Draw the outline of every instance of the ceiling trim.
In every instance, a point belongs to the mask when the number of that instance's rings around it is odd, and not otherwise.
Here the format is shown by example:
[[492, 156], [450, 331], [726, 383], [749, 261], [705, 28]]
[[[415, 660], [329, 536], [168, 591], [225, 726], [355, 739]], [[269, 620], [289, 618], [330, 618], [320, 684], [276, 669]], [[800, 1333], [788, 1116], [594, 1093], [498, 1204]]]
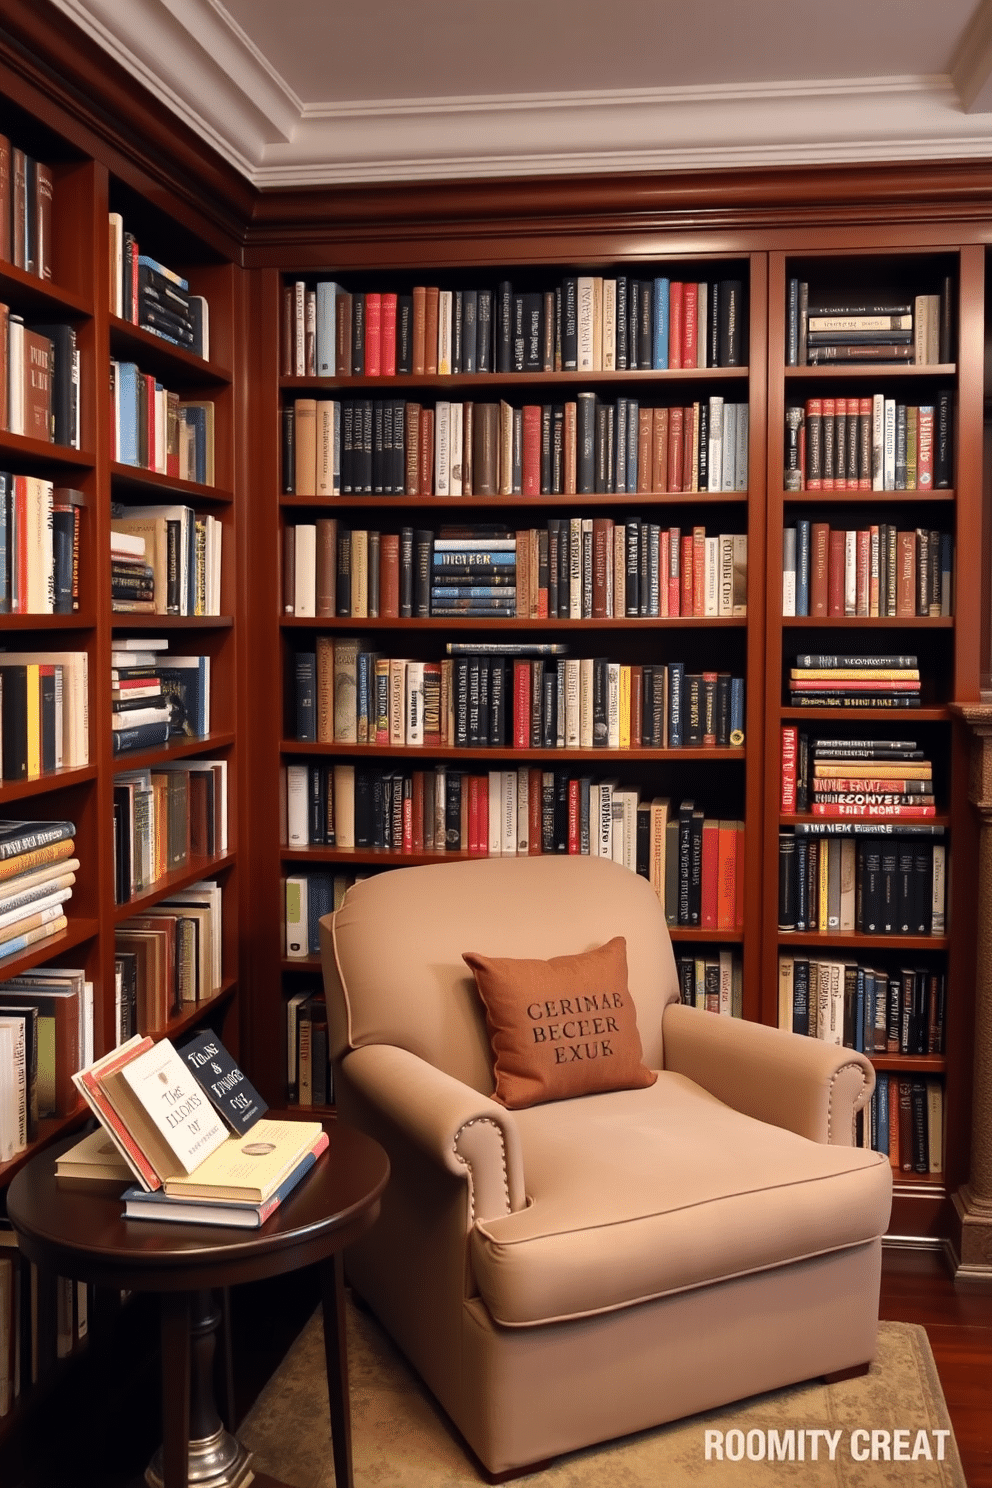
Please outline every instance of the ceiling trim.
[[968, 34], [988, 21], [986, 46], [975, 46], [954, 74], [842, 79], [802, 79], [744, 85], [303, 103], [216, 0], [53, 0], [57, 6], [258, 189], [472, 178], [663, 171], [674, 172], [874, 161], [965, 159], [992, 155], [992, 121], [979, 115], [992, 88], [992, 0], [984, 0]]

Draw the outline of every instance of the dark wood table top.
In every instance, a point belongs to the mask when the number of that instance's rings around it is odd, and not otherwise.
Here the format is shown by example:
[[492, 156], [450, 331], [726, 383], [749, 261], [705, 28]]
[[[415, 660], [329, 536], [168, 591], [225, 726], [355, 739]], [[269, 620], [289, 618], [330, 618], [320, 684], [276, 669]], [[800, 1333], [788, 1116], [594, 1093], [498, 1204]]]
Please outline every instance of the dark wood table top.
[[175, 1291], [233, 1285], [272, 1276], [319, 1261], [346, 1247], [374, 1223], [390, 1169], [385, 1152], [373, 1139], [332, 1119], [324, 1123], [330, 1144], [309, 1173], [259, 1230], [124, 1219], [121, 1199], [57, 1186], [53, 1159], [78, 1139], [78, 1133], [38, 1154], [13, 1179], [8, 1190], [7, 1213], [29, 1258], [73, 1279], [132, 1290]]

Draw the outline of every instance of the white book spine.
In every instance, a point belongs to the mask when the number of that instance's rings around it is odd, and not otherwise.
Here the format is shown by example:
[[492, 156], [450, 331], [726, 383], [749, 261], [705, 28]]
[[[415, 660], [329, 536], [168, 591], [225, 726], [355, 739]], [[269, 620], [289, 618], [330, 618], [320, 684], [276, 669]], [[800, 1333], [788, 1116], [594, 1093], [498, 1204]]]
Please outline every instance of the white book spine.
[[602, 366], [604, 371], [616, 371], [616, 279], [603, 279], [602, 352]]
[[579, 748], [593, 748], [593, 694], [594, 662], [592, 658], [583, 658], [579, 660], [580, 680], [579, 709]]
[[885, 400], [884, 394], [874, 394], [872, 400], [872, 489], [878, 491], [884, 490]]
[[[704, 616], [716, 618], [719, 614], [720, 586], [720, 537], [705, 537], [704, 564]], [[732, 594], [732, 559], [731, 561], [731, 596]]]
[[488, 833], [487, 850], [490, 857], [502, 857], [503, 843], [503, 772], [496, 770], [488, 772], [488, 815], [487, 819]]
[[580, 744], [580, 661], [576, 658], [567, 658], [565, 662], [565, 708], [564, 712], [565, 728], [564, 748], [578, 748]]
[[453, 401], [449, 406], [449, 496], [460, 496], [463, 492], [463, 403]]
[[423, 715], [424, 711], [424, 662], [412, 660], [406, 663], [406, 708], [405, 729], [407, 746], [421, 747], [424, 742]]
[[316, 604], [316, 524], [297, 524], [295, 531], [295, 581], [294, 614], [298, 617], [314, 617]]
[[446, 496], [450, 494], [450, 420], [451, 404], [446, 401], [438, 401], [435, 410], [435, 495]]
[[611, 662], [607, 664], [607, 748], [618, 749], [620, 740], [620, 664]]
[[895, 489], [896, 414], [896, 400], [892, 398], [884, 398], [884, 442], [883, 465], [883, 489], [888, 492]]
[[723, 462], [724, 399], [720, 396], [710, 396], [709, 403], [708, 453], [707, 483], [709, 492], [717, 492], [721, 490]]
[[516, 854], [522, 856], [527, 856], [529, 852], [529, 799], [530, 781], [529, 766], [518, 766], [516, 774]]
[[437, 365], [438, 375], [451, 375], [452, 320], [453, 292], [449, 290], [440, 290], [438, 300], [438, 332]]
[[784, 529], [783, 540], [783, 566], [782, 613], [784, 617], [791, 617], [796, 615], [796, 573], [797, 529], [792, 527]]
[[517, 801], [518, 774], [516, 770], [510, 769], [499, 772], [501, 778], [499, 819], [501, 823], [501, 836], [500, 851], [503, 856], [516, 856], [518, 808]]
[[577, 281], [577, 325], [578, 371], [594, 371], [594, 287], [592, 277], [580, 276]]
[[722, 451], [722, 462], [720, 486], [721, 491], [733, 491], [735, 487], [737, 420], [738, 405], [731, 403], [724, 404]]

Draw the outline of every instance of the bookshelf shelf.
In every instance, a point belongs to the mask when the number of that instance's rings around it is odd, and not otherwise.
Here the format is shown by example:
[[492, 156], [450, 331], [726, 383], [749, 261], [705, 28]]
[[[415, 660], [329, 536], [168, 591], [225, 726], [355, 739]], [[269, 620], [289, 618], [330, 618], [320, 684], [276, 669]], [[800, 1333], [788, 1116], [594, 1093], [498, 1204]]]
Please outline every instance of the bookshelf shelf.
[[603, 386], [632, 387], [639, 384], [653, 384], [661, 387], [666, 384], [695, 383], [747, 382], [750, 374], [748, 367], [707, 367], [662, 370], [642, 369], [609, 372], [589, 371], [526, 372], [437, 375], [398, 374], [390, 377], [306, 378], [287, 376], [279, 378], [279, 388], [288, 392], [339, 392], [344, 396], [354, 393], [389, 395], [390, 388], [470, 391], [504, 387], [508, 388], [533, 386], [581, 388]]
[[511, 762], [544, 761], [565, 765], [570, 762], [609, 763], [610, 767], [622, 761], [701, 761], [723, 763], [733, 760], [743, 761], [746, 756], [744, 747], [690, 746], [664, 749], [634, 748], [613, 751], [600, 748], [556, 748], [526, 749], [492, 746], [476, 746], [466, 749], [449, 746], [393, 746], [361, 744], [321, 743], [284, 739], [280, 748], [285, 755], [353, 757], [371, 760], [397, 758], [420, 759], [497, 759]]
[[914, 1072], [925, 1074], [942, 1074], [946, 1072], [947, 1062], [942, 1055], [904, 1055], [884, 1053], [871, 1053], [869, 1057], [876, 1070]]
[[934, 935], [870, 935], [857, 932], [831, 933], [790, 931], [779, 933], [779, 948], [785, 950], [798, 945], [821, 951], [855, 949], [880, 952], [890, 950], [897, 954], [904, 951], [945, 951], [950, 943], [950, 937]]
[[214, 384], [219, 386], [228, 384], [234, 379], [231, 370], [205, 360], [177, 345], [173, 344], [136, 324], [111, 315], [109, 319], [111, 352], [119, 359], [137, 361], [143, 370], [160, 373], [166, 379], [171, 378], [185, 386]]
[[157, 767], [167, 768], [170, 761], [229, 748], [236, 741], [233, 732], [212, 732], [201, 738], [192, 738], [173, 742], [157, 749], [128, 751], [114, 756], [114, 772]]
[[88, 765], [83, 767], [62, 768], [20, 781], [8, 781], [0, 784], [0, 807], [15, 801], [47, 794], [55, 790], [88, 782], [97, 778], [98, 770], [96, 765]]
[[98, 935], [100, 928], [99, 921], [93, 918], [76, 917], [69, 915], [66, 929], [62, 933], [29, 948], [21, 954], [0, 960], [0, 980], [10, 979], [63, 953], [94, 939]]
[[51, 280], [45, 280], [6, 261], [0, 263], [0, 299], [5, 301], [12, 299], [35, 315], [55, 312], [60, 317], [72, 320], [88, 318], [93, 314], [92, 300], [74, 293]]
[[117, 462], [111, 462], [110, 471], [115, 496], [130, 492], [145, 502], [151, 502], [170, 494], [191, 505], [215, 503], [219, 505], [230, 505], [234, 500], [233, 492], [226, 488], [188, 481], [156, 471]]
[[812, 726], [818, 721], [828, 721], [834, 723], [844, 718], [861, 726], [866, 723], [883, 730], [898, 726], [901, 732], [910, 724], [918, 722], [948, 722], [951, 715], [948, 707], [925, 706], [910, 709], [900, 708], [883, 709], [866, 707], [800, 707], [782, 706], [780, 712], [783, 721], [808, 721]]
[[184, 616], [165, 614], [132, 614], [112, 612], [112, 629], [115, 633], [135, 631], [230, 630], [235, 624], [235, 616]]
[[26, 614], [4, 614], [0, 619], [0, 623], [4, 631], [13, 630], [22, 631], [26, 630], [42, 632], [47, 631], [91, 631], [94, 627], [94, 618], [86, 612], [75, 612], [67, 615]]
[[866, 617], [836, 616], [830, 617], [791, 616], [780, 618], [784, 629], [848, 629], [863, 631], [902, 629], [953, 630], [955, 623], [953, 617], [908, 617], [904, 616]]
[[700, 492], [635, 493], [621, 494], [610, 493], [562, 495], [543, 495], [539, 498], [519, 496], [470, 496], [346, 495], [330, 497], [285, 495], [280, 496], [280, 506], [288, 510], [296, 509], [328, 511], [355, 509], [393, 510], [410, 512], [459, 510], [464, 512], [469, 504], [472, 510], [534, 511], [536, 501], [543, 508], [601, 508], [605, 509], [670, 506], [689, 508], [747, 504], [748, 492]]
[[496, 640], [504, 632], [529, 632], [536, 633], [564, 631], [638, 630], [651, 629], [746, 629], [747, 622], [745, 617], [728, 618], [683, 616], [675, 617], [627, 617], [622, 619], [598, 618], [575, 620], [545, 618], [541, 619], [467, 617], [463, 618], [417, 617], [378, 619], [342, 617], [336, 618], [283, 616], [280, 623], [288, 629], [325, 630], [433, 630], [448, 633], [466, 630], [487, 632]]
[[781, 496], [786, 505], [814, 505], [818, 507], [836, 504], [856, 504], [862, 507], [911, 504], [953, 503], [958, 495], [953, 489], [916, 488], [905, 490], [883, 491], [856, 490], [844, 488], [831, 490], [782, 491]]
[[874, 379], [879, 382], [895, 379], [911, 379], [955, 378], [958, 370], [955, 363], [915, 365], [880, 361], [876, 363], [858, 364], [852, 363], [785, 366], [783, 370], [786, 381], [790, 383], [796, 380], [826, 381], [847, 380], [861, 382]]
[[147, 908], [172, 894], [201, 880], [210, 878], [233, 867], [237, 860], [237, 853], [230, 851], [210, 857], [192, 859], [185, 867], [171, 871], [156, 880], [150, 889], [115, 907], [113, 913], [114, 922], [119, 925], [128, 919], [144, 912]]
[[86, 450], [77, 450], [69, 446], [35, 439], [24, 435], [15, 434], [0, 430], [0, 456], [5, 462], [9, 459], [26, 468], [53, 467], [61, 466], [82, 469], [92, 468], [95, 463], [95, 454]]

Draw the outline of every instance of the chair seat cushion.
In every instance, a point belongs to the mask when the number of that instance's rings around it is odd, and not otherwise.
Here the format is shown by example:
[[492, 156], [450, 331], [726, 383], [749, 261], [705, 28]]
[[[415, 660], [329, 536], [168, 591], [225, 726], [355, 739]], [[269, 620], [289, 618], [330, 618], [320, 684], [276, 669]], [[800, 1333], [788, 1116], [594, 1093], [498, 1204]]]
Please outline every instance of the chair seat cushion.
[[606, 1311], [875, 1239], [886, 1230], [891, 1198], [891, 1171], [886, 1157], [866, 1149], [821, 1145], [736, 1112], [681, 1075], [663, 1071], [653, 1086], [538, 1106], [514, 1113], [521, 1141], [528, 1206], [518, 1212], [476, 1223], [470, 1240], [478, 1290], [495, 1321], [510, 1326], [527, 1326]]

